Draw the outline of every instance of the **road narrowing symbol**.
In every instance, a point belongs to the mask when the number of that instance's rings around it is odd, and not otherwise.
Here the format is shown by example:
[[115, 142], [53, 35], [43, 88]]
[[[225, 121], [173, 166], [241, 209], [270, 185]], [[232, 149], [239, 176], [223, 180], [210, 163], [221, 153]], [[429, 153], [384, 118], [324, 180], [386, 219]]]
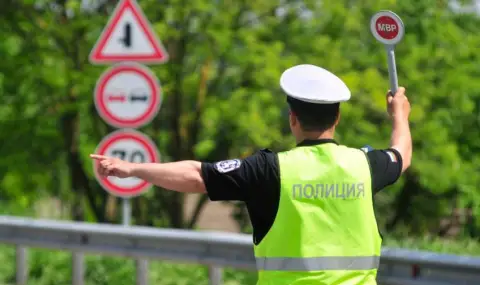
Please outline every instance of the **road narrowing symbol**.
[[121, 0], [118, 4], [113, 13], [99, 39], [95, 45], [89, 57], [91, 63], [96, 64], [109, 63], [123, 61], [134, 61], [153, 64], [160, 64], [168, 61], [168, 54], [160, 41], [155, 34], [152, 27], [139, 6], [135, 0]]
[[133, 63], [127, 63], [125, 64], [119, 64], [107, 70], [100, 78], [97, 83], [94, 94], [94, 100], [95, 106], [101, 118], [110, 125], [117, 128], [138, 128], [147, 124], [156, 116], [160, 108], [161, 102], [161, 88], [158, 78], [145, 67], [141, 65]]
[[[135, 163], [151, 163], [160, 162], [160, 155], [157, 148], [151, 139], [145, 135], [137, 131], [133, 130], [124, 129], [118, 130], [110, 134], [103, 139], [98, 146], [95, 152], [96, 154], [119, 158], [123, 160]], [[102, 187], [107, 191], [113, 195], [126, 198], [140, 195], [149, 189], [152, 185], [145, 181], [135, 177], [123, 178], [113, 177], [101, 178], [97, 172], [99, 161], [95, 159], [93, 163], [95, 176]]]

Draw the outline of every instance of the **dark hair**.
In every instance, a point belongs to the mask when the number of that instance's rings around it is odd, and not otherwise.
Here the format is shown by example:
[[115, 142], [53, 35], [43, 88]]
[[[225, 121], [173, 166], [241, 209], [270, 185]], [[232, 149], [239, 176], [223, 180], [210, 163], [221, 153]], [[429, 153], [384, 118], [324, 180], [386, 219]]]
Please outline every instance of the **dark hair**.
[[300, 122], [301, 127], [303, 131], [317, 131], [322, 132], [327, 130], [333, 127], [339, 115], [339, 109], [340, 103], [324, 104], [318, 104], [310, 103], [298, 100], [291, 97], [287, 96], [287, 101], [289, 106], [291, 110], [296, 116]]

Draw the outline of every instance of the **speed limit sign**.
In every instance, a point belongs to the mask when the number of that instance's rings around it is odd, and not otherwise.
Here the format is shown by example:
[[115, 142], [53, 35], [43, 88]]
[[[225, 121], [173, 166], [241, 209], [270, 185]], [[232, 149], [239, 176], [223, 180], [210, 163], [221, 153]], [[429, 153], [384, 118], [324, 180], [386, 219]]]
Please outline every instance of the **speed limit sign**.
[[[147, 163], [160, 162], [160, 155], [155, 145], [151, 139], [138, 131], [126, 129], [121, 129], [110, 134], [103, 139], [98, 146], [95, 152], [96, 154], [114, 157], [127, 161], [135, 163]], [[94, 170], [96, 178], [102, 187], [107, 191], [113, 195], [126, 198], [130, 197], [137, 196], [148, 190], [152, 185], [145, 181], [135, 177], [124, 178], [110, 177], [101, 177], [97, 172], [99, 160], [94, 160]]]

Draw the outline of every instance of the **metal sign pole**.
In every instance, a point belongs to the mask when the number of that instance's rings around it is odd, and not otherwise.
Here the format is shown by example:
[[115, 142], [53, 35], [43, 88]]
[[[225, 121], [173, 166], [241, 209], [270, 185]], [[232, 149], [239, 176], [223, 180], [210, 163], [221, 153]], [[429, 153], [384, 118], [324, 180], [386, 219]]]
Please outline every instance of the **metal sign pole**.
[[130, 198], [122, 198], [122, 224], [125, 226], [129, 226], [131, 222], [131, 203]]
[[[143, 285], [147, 285], [148, 283], [148, 261], [143, 259], [139, 259], [135, 261], [136, 265], [136, 284]], [[125, 226], [130, 226], [131, 224], [131, 217], [132, 213], [131, 206], [131, 198], [122, 198], [122, 224]]]

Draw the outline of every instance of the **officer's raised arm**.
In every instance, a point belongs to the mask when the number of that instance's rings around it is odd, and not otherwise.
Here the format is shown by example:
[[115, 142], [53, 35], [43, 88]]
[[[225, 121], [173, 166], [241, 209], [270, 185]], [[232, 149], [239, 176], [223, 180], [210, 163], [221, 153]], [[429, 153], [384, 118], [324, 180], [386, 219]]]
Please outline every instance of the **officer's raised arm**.
[[390, 93], [387, 94], [387, 100], [388, 112], [392, 120], [391, 148], [396, 150], [400, 153], [402, 161], [402, 173], [410, 166], [412, 155], [412, 140], [409, 125], [410, 104], [407, 97], [405, 95], [405, 88], [400, 87], [394, 96]]

